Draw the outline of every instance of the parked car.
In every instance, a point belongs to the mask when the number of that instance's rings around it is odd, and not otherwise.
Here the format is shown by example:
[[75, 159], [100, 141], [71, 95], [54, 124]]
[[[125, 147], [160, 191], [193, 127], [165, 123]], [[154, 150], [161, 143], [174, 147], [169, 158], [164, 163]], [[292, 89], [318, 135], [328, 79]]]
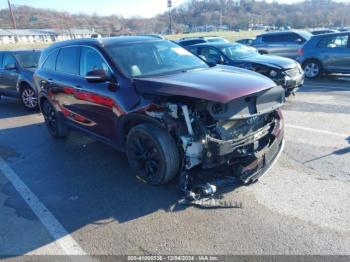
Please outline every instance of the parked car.
[[[194, 177], [192, 170], [196, 167], [201, 170], [223, 167], [234, 177], [245, 183], [253, 182], [265, 173], [277, 158], [283, 147], [283, 120], [279, 109], [284, 101], [284, 90], [268, 78], [257, 73], [242, 69], [229, 67], [211, 67], [188, 51], [170, 41], [157, 39], [150, 37], [116, 37], [118, 38], [72, 40], [54, 44], [43, 51], [38, 68], [34, 76], [35, 84], [39, 91], [40, 107], [50, 134], [57, 138], [66, 136], [69, 128], [74, 128], [82, 131], [127, 153], [130, 166], [136, 175], [142, 180], [151, 184], [164, 184], [179, 175], [183, 178]], [[214, 174], [219, 176], [219, 172], [209, 172]]]
[[35, 69], [37, 68], [40, 55], [40, 51], [36, 50], [23, 50], [21, 51], [0, 51], [0, 96], [18, 97], [21, 101], [25, 108], [32, 110], [36, 110], [38, 107], [37, 98], [37, 94], [35, 90], [33, 79], [33, 74]]
[[262, 55], [257, 51], [249, 47], [236, 43], [206, 43], [187, 47], [191, 52], [205, 60], [210, 64], [221, 64], [239, 67], [255, 71], [272, 79], [277, 84], [283, 86], [287, 96], [295, 92], [304, 82], [304, 74], [300, 64], [293, 60], [288, 58], [269, 55]]
[[343, 32], [341, 33], [335, 33], [331, 34], [319, 35], [312, 37], [303, 47], [300, 51], [300, 57], [296, 60], [301, 64], [305, 71], [305, 76], [308, 78], [316, 78], [323, 73], [350, 73], [350, 32]]
[[310, 32], [314, 35], [317, 35], [331, 33], [336, 33], [340, 31], [329, 29], [316, 29], [318, 30], [314, 30]]
[[196, 37], [182, 38], [177, 41], [178, 44], [184, 47], [191, 45], [202, 43], [215, 42], [229, 42], [229, 41], [221, 37], [213, 36], [209, 36], [211, 37]]
[[312, 37], [311, 33], [304, 31], [297, 31], [287, 31], [266, 33], [261, 35], [257, 36], [255, 41], [254, 41], [252, 46], [258, 49], [261, 54], [271, 54], [290, 58], [295, 60], [298, 56], [298, 52], [303, 45]]
[[241, 40], [237, 40], [236, 43], [239, 43], [244, 45], [251, 46], [253, 43], [254, 39], [239, 39]]

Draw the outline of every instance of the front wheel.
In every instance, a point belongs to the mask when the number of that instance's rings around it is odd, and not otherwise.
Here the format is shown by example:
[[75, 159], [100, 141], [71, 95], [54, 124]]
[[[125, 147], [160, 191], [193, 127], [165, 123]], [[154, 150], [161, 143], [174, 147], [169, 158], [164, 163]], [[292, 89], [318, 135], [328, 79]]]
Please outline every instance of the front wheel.
[[314, 60], [310, 60], [310, 61], [305, 62], [303, 67], [304, 67], [305, 76], [310, 79], [314, 79], [320, 76], [322, 72], [322, 66], [319, 62]]
[[168, 132], [153, 124], [145, 123], [136, 126], [132, 128], [127, 137], [127, 154], [129, 163], [136, 176], [147, 183], [154, 185], [158, 185], [167, 183], [177, 175], [179, 168], [179, 153], [175, 141]]

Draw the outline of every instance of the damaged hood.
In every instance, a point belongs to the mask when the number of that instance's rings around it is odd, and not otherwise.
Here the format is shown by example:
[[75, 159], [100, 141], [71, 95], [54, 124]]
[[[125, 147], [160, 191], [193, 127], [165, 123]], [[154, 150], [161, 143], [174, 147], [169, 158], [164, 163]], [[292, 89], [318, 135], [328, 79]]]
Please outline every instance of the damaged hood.
[[288, 69], [294, 68], [299, 65], [293, 60], [288, 58], [270, 55], [260, 55], [261, 54], [245, 59], [243, 59], [244, 61], [252, 63], [256, 63], [264, 65], [281, 69], [285, 70]]
[[273, 81], [266, 77], [254, 72], [248, 70], [223, 66], [217, 66], [212, 68], [188, 71], [170, 75], [142, 78], [133, 78], [135, 86], [138, 92], [145, 94], [149, 94], [167, 96], [180, 96], [191, 97], [221, 103], [227, 103], [232, 100], [245, 96], [272, 88], [277, 85]]

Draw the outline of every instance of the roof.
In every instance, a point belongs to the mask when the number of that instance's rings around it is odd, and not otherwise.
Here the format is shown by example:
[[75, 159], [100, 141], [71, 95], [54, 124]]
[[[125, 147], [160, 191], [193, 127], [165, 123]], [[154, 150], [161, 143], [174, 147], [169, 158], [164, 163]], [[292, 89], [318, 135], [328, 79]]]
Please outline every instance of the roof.
[[7, 29], [9, 30], [5, 30], [7, 31], [14, 35], [19, 36], [29, 36], [40, 35], [44, 35], [42, 34], [44, 33], [40, 32], [30, 29]]
[[312, 38], [321, 38], [325, 36], [341, 35], [349, 35], [350, 33], [350, 31], [346, 31], [342, 32], [334, 32], [322, 34], [312, 36], [314, 37]]
[[0, 29], [0, 36], [12, 36], [14, 35], [10, 32], [6, 30], [2, 29]]
[[205, 43], [201, 43], [193, 45], [191, 46], [205, 46], [222, 47], [234, 46], [237, 45], [242, 46], [242, 45], [238, 43], [224, 42], [207, 42]]
[[276, 35], [286, 33], [304, 33], [311, 34], [310, 32], [303, 30], [283, 30], [285, 31], [280, 31], [268, 32], [261, 34], [258, 36], [271, 35]]
[[185, 41], [189, 40], [204, 39], [202, 40], [208, 39], [219, 38], [223, 38], [219, 36], [199, 36], [197, 37], [186, 37], [178, 39], [178, 41]]
[[121, 44], [133, 43], [142, 42], [151, 42], [160, 41], [164, 41], [166, 40], [157, 39], [153, 37], [149, 36], [121, 36], [119, 37], [95, 38], [86, 38], [78, 39], [63, 41], [52, 44], [49, 48], [55, 48], [67, 46], [72, 45], [91, 45], [106, 46], [120, 43]]

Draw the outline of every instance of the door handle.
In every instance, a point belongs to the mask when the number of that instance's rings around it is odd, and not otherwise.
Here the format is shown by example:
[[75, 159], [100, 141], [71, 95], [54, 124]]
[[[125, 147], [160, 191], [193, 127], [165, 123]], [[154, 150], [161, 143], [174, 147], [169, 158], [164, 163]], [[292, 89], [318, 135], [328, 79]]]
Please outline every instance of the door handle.
[[75, 88], [77, 91], [82, 91], [82, 87], [80, 85], [76, 85]]

